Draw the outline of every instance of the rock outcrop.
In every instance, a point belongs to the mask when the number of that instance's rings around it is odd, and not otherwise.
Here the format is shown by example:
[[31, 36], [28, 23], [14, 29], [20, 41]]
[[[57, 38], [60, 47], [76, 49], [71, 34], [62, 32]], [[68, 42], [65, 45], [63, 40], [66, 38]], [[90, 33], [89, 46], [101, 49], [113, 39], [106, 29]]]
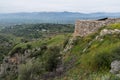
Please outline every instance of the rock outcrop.
[[113, 75], [114, 74], [119, 77], [120, 77], [120, 61], [116, 60], [111, 63], [111, 69], [110, 71]]
[[74, 36], [79, 36], [83, 37], [88, 35], [89, 34], [96, 32], [97, 32], [98, 29], [104, 26], [109, 25], [111, 24], [120, 22], [120, 18], [114, 19], [108, 18], [107, 20], [107, 18], [103, 20], [77, 20], [75, 25]]
[[104, 29], [100, 32], [100, 36], [103, 36], [109, 34], [120, 34], [120, 30], [118, 29], [111, 30], [109, 29]]

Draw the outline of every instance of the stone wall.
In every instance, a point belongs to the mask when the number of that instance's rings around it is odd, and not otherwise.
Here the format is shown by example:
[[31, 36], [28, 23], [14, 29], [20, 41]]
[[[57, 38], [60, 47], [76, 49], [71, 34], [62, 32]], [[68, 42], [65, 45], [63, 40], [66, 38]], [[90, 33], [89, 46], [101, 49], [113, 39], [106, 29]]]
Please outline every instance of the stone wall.
[[115, 19], [107, 18], [109, 19], [101, 20], [77, 20], [75, 26], [74, 36], [82, 36], [80, 37], [87, 36], [89, 34], [96, 32], [98, 29], [106, 25], [107, 25], [120, 22], [120, 18], [113, 18]]

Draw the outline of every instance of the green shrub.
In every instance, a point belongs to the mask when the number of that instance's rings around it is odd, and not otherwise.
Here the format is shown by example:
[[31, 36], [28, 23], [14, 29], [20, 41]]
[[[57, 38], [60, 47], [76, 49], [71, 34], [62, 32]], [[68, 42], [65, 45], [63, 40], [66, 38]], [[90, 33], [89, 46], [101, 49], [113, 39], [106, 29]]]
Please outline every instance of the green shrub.
[[[117, 45], [116, 46], [112, 46], [112, 48], [108, 48], [108, 49], [106, 49], [106, 51], [101, 51], [101, 53], [98, 53], [94, 56], [93, 61], [92, 63], [95, 64], [91, 66], [94, 66], [96, 69], [105, 69], [106, 68], [106, 69], [110, 69], [110, 65], [112, 61], [114, 61], [114, 60], [120, 60], [120, 46], [117, 46]], [[110, 51], [109, 49], [111, 49]], [[108, 50], [108, 51], [107, 51]]]
[[27, 49], [31, 49], [32, 47], [32, 45], [28, 44], [26, 45]]
[[112, 24], [107, 27], [109, 29], [120, 29], [120, 23], [114, 23], [116, 24]]
[[31, 63], [33, 62], [29, 62], [26, 64], [21, 64], [19, 67], [18, 76], [18, 80], [35, 80], [36, 78], [40, 78], [40, 76], [44, 71], [44, 69], [42, 67], [40, 62], [36, 61], [36, 62]]
[[112, 61], [115, 60], [120, 60], [120, 46], [119, 46], [113, 50], [111, 55], [112, 57]]
[[104, 42], [99, 46], [93, 50], [89, 50], [91, 51], [87, 53], [82, 55], [81, 59], [80, 60], [82, 66], [84, 66], [84, 68], [96, 71], [104, 69], [102, 70], [109, 70], [110, 69], [110, 65], [112, 61], [116, 60], [120, 60], [120, 43], [119, 42], [117, 43], [111, 43], [107, 41], [108, 42]]
[[63, 48], [65, 48], [69, 41], [69, 38], [66, 38], [63, 43]]
[[99, 69], [103, 69], [107, 68], [108, 69], [109, 68], [110, 70], [111, 59], [111, 55], [107, 53], [99, 53], [101, 54], [96, 54], [94, 58], [95, 59], [93, 63], [95, 65], [91, 65], [95, 67], [93, 68]]
[[11, 51], [9, 55], [11, 56], [15, 54], [16, 53], [24, 54], [24, 52], [26, 49], [27, 48], [17, 47], [15, 48]]
[[40, 46], [41, 50], [42, 51], [47, 50], [47, 45], [48, 44], [44, 43]]
[[10, 54], [11, 56], [15, 54], [16, 53], [21, 52], [22, 47], [21, 49], [21, 47], [17, 47], [11, 51]]
[[45, 69], [48, 71], [52, 71], [56, 69], [58, 64], [59, 64], [61, 60], [60, 57], [61, 57], [60, 52], [60, 48], [56, 46], [52, 46], [54, 47], [50, 47], [46, 52], [44, 56], [45, 58], [44, 57], [45, 61]]

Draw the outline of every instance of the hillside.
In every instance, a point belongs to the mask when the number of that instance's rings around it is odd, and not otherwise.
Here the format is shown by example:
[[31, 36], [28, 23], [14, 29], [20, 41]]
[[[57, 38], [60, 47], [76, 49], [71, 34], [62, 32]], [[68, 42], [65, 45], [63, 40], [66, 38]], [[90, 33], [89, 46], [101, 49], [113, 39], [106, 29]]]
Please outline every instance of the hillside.
[[16, 25], [8, 27], [1, 29], [0, 33], [6, 34], [10, 34], [15, 36], [18, 37], [22, 37], [26, 39], [31, 39], [29, 40], [34, 39], [40, 39], [53, 36], [53, 35], [62, 34], [68, 33], [72, 33], [74, 29], [74, 25], [70, 24], [47, 24], [43, 23], [41, 24], [28, 24]]
[[56, 35], [63, 34], [68, 34], [73, 32], [74, 25], [68, 24], [24, 24], [20, 25], [16, 25], [4, 28], [3, 27], [0, 31], [0, 63], [2, 63], [2, 61], [7, 54], [17, 45], [21, 43], [22, 44], [27, 44], [27, 42], [31, 43], [32, 45], [31, 41], [33, 42], [37, 42], [33, 45], [38, 45], [38, 47], [40, 43], [39, 42], [44, 39], [46, 38], [49, 39], [54, 36]]
[[[110, 30], [120, 29], [120, 28], [120, 24], [112, 24], [114, 25], [105, 26], [105, 27], [100, 29], [97, 33], [92, 34], [83, 38], [79, 37], [78, 36], [75, 40], [72, 48], [66, 52], [65, 52], [63, 61], [66, 67], [68, 67], [68, 69], [65, 74], [65, 76], [63, 76], [62, 80], [67, 80], [71, 79], [76, 80], [119, 80], [120, 78], [115, 76], [114, 75], [110, 73], [111, 66], [110, 66], [112, 61], [116, 60], [120, 60], [120, 54], [120, 30], [119, 31], [119, 32], [111, 33], [109, 31]], [[69, 44], [68, 46], [70, 46]], [[108, 30], [108, 33], [107, 31]]]
[[120, 60], [120, 23], [115, 23], [117, 24], [111, 24], [107, 26], [101, 27], [97, 32], [89, 34], [88, 36], [82, 37], [74, 37], [72, 36], [72, 32], [70, 32], [63, 34], [59, 34], [52, 36], [49, 38], [38, 39], [34, 41], [22, 42], [23, 43], [20, 42], [13, 47], [9, 52], [5, 58], [4, 56], [3, 62], [1, 68], [2, 69], [0, 73], [1, 75], [1, 80], [119, 80], [120, 78], [115, 75], [110, 73], [111, 66], [111, 62], [115, 60]]

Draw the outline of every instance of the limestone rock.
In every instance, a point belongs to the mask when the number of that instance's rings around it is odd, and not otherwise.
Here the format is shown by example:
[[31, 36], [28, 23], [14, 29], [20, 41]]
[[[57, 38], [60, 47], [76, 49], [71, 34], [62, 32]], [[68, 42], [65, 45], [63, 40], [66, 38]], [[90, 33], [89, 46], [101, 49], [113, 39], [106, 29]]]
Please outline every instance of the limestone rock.
[[104, 36], [108, 34], [120, 34], [120, 30], [118, 29], [111, 30], [109, 29], [104, 29], [100, 32], [100, 36]]
[[[115, 18], [117, 19], [113, 18], [115, 19], [107, 18], [109, 19], [101, 20], [77, 20], [75, 26], [75, 30], [73, 35], [75, 36], [79, 36], [83, 37], [95, 32], [97, 32], [99, 28], [106, 26], [110, 24], [116, 23], [120, 22], [120, 18]], [[119, 32], [118, 29], [117, 31]]]
[[120, 74], [119, 72], [120, 70], [120, 61], [115, 60], [115, 62], [114, 60], [111, 64], [111, 68], [110, 72], [113, 74]]

